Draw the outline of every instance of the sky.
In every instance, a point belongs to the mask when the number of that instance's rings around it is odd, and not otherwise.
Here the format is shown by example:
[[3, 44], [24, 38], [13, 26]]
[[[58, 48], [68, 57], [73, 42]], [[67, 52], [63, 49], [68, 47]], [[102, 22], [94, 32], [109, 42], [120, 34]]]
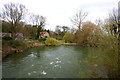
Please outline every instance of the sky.
[[100, 18], [102, 19], [106, 19], [104, 18], [108, 17], [108, 13], [114, 8], [118, 8], [118, 4], [119, 0], [0, 0], [0, 12], [4, 4], [11, 2], [16, 3], [20, 3], [24, 5], [25, 5], [29, 12], [36, 14], [38, 14], [46, 17], [47, 19], [46, 25], [45, 27], [46, 29], [55, 30], [56, 25], [65, 26], [71, 27], [72, 25], [72, 23], [70, 19], [75, 13], [77, 11], [82, 9], [83, 11], [88, 12], [88, 15], [86, 19], [84, 20], [86, 21], [90, 21], [94, 23], [95, 23], [95, 20]]

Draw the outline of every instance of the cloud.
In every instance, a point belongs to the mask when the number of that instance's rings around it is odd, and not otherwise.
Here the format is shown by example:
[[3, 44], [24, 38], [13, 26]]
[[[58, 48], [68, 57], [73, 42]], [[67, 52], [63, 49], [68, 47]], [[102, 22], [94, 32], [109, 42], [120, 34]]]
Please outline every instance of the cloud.
[[110, 9], [111, 11], [113, 7], [116, 7], [116, 9], [118, 5], [117, 5], [119, 0], [0, 0], [0, 6], [4, 6], [2, 5], [9, 2], [20, 3], [26, 6], [27, 9], [28, 7], [29, 12], [36, 14], [39, 14], [44, 16], [47, 17], [47, 23], [46, 28], [53, 29], [54, 31], [55, 26], [58, 25], [62, 25], [71, 26], [70, 17], [74, 14], [76, 10], [84, 9], [84, 10], [89, 12], [88, 16], [86, 20], [89, 20], [93, 22], [100, 17], [100, 18], [104, 18], [107, 17], [107, 14]]

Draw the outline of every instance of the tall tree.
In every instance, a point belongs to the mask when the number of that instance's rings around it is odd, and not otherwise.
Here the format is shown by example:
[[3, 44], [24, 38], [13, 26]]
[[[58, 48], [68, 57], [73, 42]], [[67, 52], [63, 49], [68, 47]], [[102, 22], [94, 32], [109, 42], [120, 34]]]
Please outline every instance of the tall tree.
[[82, 22], [83, 22], [86, 17], [87, 17], [88, 13], [83, 11], [84, 10], [79, 10], [79, 11], [75, 13], [71, 19], [71, 20], [73, 24], [73, 25], [77, 26], [79, 31], [80, 31]]
[[5, 4], [3, 10], [1, 14], [1, 16], [5, 21], [9, 22], [10, 25], [12, 30], [12, 36], [14, 39], [14, 35], [17, 31], [18, 32], [17, 26], [18, 27], [22, 19], [24, 19], [24, 16], [27, 11], [27, 10], [24, 5], [16, 3], [17, 4], [11, 3], [7, 3], [9, 4]]
[[105, 19], [105, 28], [109, 30], [106, 30], [112, 35], [116, 36], [116, 34], [117, 36], [119, 31], [118, 26], [118, 13], [117, 9], [113, 9], [112, 12], [109, 13], [109, 17]]
[[60, 39], [61, 32], [61, 28], [63, 28], [59, 25], [57, 25], [55, 29], [55, 31], [57, 34], [56, 38], [57, 36], [57, 39]]
[[118, 24], [118, 11], [114, 9], [113, 8], [112, 13], [109, 14], [109, 17], [110, 25], [114, 27], [110, 27], [113, 28], [110, 30], [113, 30], [113, 34], [117, 34]]
[[45, 25], [46, 19], [45, 17], [38, 15], [33, 16], [35, 17], [35, 19], [34, 17], [37, 28], [37, 32], [36, 39], [38, 39], [41, 31], [43, 31]]
[[60, 35], [61, 31], [61, 29], [62, 27], [58, 25], [57, 25], [55, 29], [55, 30], [58, 35]]
[[63, 32], [64, 33], [66, 33], [69, 29], [70, 28], [66, 26], [62, 26]]

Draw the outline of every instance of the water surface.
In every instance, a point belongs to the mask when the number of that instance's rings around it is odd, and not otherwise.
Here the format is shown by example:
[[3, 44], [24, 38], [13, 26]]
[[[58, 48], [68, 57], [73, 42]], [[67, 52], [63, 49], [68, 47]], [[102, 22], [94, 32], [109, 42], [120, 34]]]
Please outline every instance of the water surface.
[[3, 72], [2, 74], [4, 78], [86, 78], [107, 77], [107, 71], [104, 67], [103, 63], [104, 61], [102, 53], [102, 51], [96, 48], [92, 48], [79, 46], [40, 46], [42, 47], [31, 48], [27, 50], [22, 53], [15, 53], [11, 55], [10, 55], [3, 60], [2, 67]]

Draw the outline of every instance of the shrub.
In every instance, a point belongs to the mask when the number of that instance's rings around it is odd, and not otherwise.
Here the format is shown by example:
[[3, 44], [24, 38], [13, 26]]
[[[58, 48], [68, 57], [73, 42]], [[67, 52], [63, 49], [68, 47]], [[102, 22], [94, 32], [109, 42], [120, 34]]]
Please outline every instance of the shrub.
[[60, 43], [61, 42], [53, 38], [48, 37], [45, 42], [45, 45], [59, 45]]
[[73, 34], [69, 32], [65, 33], [65, 34], [63, 38], [63, 40], [66, 40], [64, 41], [69, 43], [70, 41], [70, 43], [73, 42]]
[[25, 43], [21, 40], [11, 40], [10, 43], [11, 46], [15, 48], [19, 47], [20, 46], [25, 47]]
[[39, 38], [38, 41], [43, 42], [47, 39], [45, 38]]
[[118, 75], [118, 68], [119, 70], [118, 64], [119, 52], [118, 54], [119, 48], [118, 42], [119, 44], [118, 39], [119, 38], [117, 38], [112, 35], [107, 35], [109, 36], [105, 35], [102, 35], [102, 39], [100, 41], [100, 46], [105, 53], [104, 56], [105, 54], [104, 59], [104, 65], [105, 67], [108, 71], [108, 76], [114, 78], [118, 77], [119, 73]]
[[2, 37], [3, 40], [12, 40], [12, 37], [6, 36]]

